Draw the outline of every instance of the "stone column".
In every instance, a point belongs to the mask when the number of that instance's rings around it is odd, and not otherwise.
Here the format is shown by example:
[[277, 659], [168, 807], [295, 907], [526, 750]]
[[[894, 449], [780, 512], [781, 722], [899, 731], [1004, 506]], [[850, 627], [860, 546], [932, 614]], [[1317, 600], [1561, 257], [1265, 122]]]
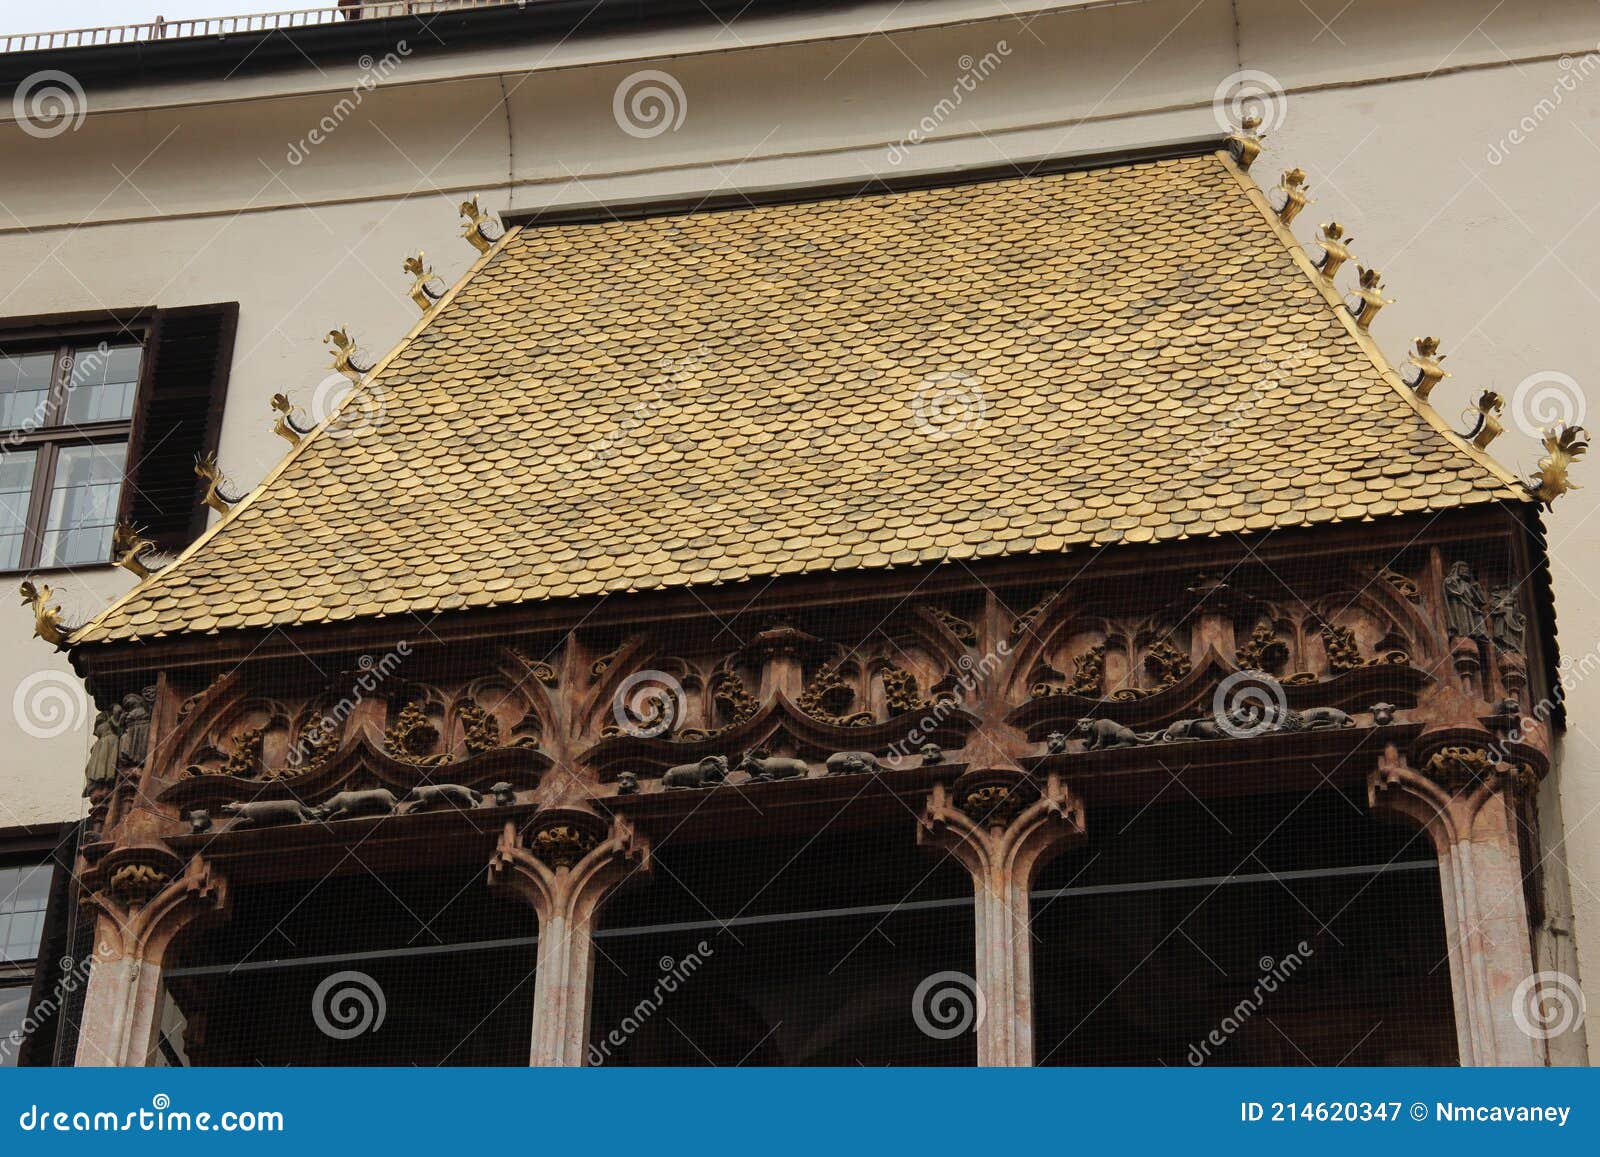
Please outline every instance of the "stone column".
[[1532, 771], [1496, 757], [1487, 747], [1456, 745], [1435, 751], [1419, 772], [1391, 750], [1369, 778], [1369, 802], [1374, 810], [1401, 816], [1420, 826], [1433, 841], [1438, 863], [1461, 1065], [1524, 1066], [1545, 1064], [1543, 1044], [1517, 1023], [1527, 1021], [1534, 972], [1519, 850], [1516, 811], [1516, 794], [1537, 785]]
[[159, 1023], [163, 968], [171, 941], [180, 930], [198, 919], [226, 916], [228, 899], [225, 881], [198, 855], [173, 879], [169, 864], [154, 856], [135, 856], [120, 864], [104, 865], [105, 886], [84, 896], [83, 905], [96, 918], [96, 937], [75, 1061], [78, 1067], [142, 1067], [149, 1063]]
[[944, 850], [962, 863], [973, 876], [975, 898], [976, 984], [985, 1014], [977, 1024], [979, 1066], [1031, 1066], [1033, 1062], [1033, 1010], [1029, 889], [1047, 860], [1085, 839], [1082, 805], [1053, 774], [1041, 789], [1021, 773], [974, 772], [961, 777], [950, 789], [936, 785], [919, 820], [918, 843]]
[[626, 819], [614, 816], [609, 823], [587, 811], [559, 809], [541, 813], [526, 827], [526, 843], [512, 822], [506, 824], [490, 867], [490, 885], [507, 888], [533, 907], [539, 922], [530, 1066], [583, 1066], [587, 1052], [593, 984], [594, 945], [592, 936], [600, 905], [619, 888], [644, 877], [651, 867], [649, 843]]

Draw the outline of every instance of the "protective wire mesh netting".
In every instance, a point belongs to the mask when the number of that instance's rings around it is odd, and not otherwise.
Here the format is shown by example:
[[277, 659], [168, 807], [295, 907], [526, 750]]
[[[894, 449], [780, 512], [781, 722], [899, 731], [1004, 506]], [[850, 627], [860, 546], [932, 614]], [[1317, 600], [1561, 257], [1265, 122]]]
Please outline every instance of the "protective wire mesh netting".
[[1046, 868], [1032, 899], [1039, 1064], [1053, 1065], [1239, 1065], [1454, 1064], [1455, 1030], [1437, 869], [1431, 846], [1419, 832], [1375, 823], [1360, 799], [1325, 789], [1305, 795], [1183, 801], [1105, 810], [1098, 815], [1087, 845]]
[[[1351, 796], [1324, 791], [1302, 795], [1159, 803], [1103, 811], [1089, 842], [1048, 866], [1033, 893], [1036, 1053], [1040, 1064], [1454, 1064], [1454, 1031], [1436, 864], [1410, 831], [1376, 825]], [[886, 829], [661, 845], [651, 877], [609, 903], [598, 930], [588, 1064], [605, 1065], [972, 1065], [976, 1026], [989, 1011], [976, 980], [971, 884], [963, 868], [916, 846], [909, 822]], [[536, 928], [524, 905], [489, 894], [482, 873], [439, 868], [330, 878], [309, 891], [302, 883], [240, 888], [228, 923], [190, 935], [167, 984], [174, 1003], [160, 1044], [169, 1064], [526, 1064], [531, 1029]]]
[[[937, 608], [849, 605], [834, 614], [662, 622], [653, 634], [610, 627], [442, 646], [425, 637], [388, 655], [305, 661], [206, 707], [213, 682], [194, 676], [193, 766], [179, 788], [213, 809], [196, 822], [193, 847], [220, 858], [230, 900], [227, 915], [186, 928], [174, 942], [155, 1060], [178, 1064], [524, 1065], [536, 1051], [536, 963], [550, 958], [531, 904], [490, 880], [495, 850], [571, 864], [614, 835], [614, 814], [650, 850], [629, 860], [629, 881], [597, 905], [590, 971], [554, 996], [584, 1018], [563, 1037], [592, 1065], [975, 1065], [984, 1026], [1015, 1014], [983, 981], [972, 876], [921, 822], [936, 784], [962, 809], [962, 784], [1004, 773], [1026, 807], [1053, 770], [1082, 806], [1084, 827], [1031, 883], [1031, 999], [1032, 1055], [1038, 1065], [1453, 1064], [1458, 1056], [1438, 867], [1425, 834], [1373, 815], [1363, 786], [1378, 751], [1343, 710], [1326, 731], [1167, 738], [1157, 695], [1191, 675], [1183, 657], [1213, 646], [1185, 625], [1114, 636], [1105, 624], [1174, 594], [1123, 581], [1100, 587], [1096, 624], [1080, 625], [1053, 592], [1010, 592], [1002, 604], [970, 592]], [[312, 810], [283, 824], [238, 825], [219, 791], [312, 805], [388, 784], [393, 795], [365, 817]], [[1097, 751], [1073, 729], [1086, 699], [1143, 720], [1114, 751]], [[1329, 673], [1316, 648], [1296, 635], [1294, 694], [1308, 702]], [[667, 732], [629, 698], [640, 675], [673, 689]], [[475, 785], [435, 807], [394, 806], [406, 782]], [[1016, 735], [1013, 771], [991, 763], [979, 726]], [[907, 720], [933, 714], [940, 745], [905, 741]], [[1388, 648], [1393, 631], [1380, 623], [1363, 635], [1364, 655]], [[1231, 631], [1262, 653], [1252, 605]], [[1136, 649], [1145, 659], [1112, 664], [1105, 640], [1117, 637]], [[838, 764], [851, 742], [872, 748], [866, 763]], [[1394, 664], [1355, 677], [1387, 679]]]

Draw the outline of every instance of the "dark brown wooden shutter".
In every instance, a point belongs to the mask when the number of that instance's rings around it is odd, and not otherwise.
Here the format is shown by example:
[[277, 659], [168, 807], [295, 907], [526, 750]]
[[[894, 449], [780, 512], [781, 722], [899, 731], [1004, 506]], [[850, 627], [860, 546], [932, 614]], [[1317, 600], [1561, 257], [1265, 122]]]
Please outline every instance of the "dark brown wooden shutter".
[[123, 518], [142, 528], [163, 551], [179, 551], [203, 531], [206, 521], [202, 484], [193, 471], [196, 456], [217, 451], [237, 324], [238, 303], [157, 310], [150, 328], [128, 455], [129, 470], [122, 504]]

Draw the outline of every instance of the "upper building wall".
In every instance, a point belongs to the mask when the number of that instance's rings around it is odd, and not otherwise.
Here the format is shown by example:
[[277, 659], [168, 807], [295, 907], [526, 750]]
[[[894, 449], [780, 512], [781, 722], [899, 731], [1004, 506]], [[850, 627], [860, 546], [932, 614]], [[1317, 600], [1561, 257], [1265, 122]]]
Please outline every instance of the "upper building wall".
[[[938, 1], [914, 6], [871, 5], [841, 13], [825, 5], [781, 17], [752, 14], [730, 30], [714, 24], [443, 51], [429, 41], [396, 40], [352, 58], [257, 75], [116, 85], [99, 78], [85, 88], [88, 117], [77, 130], [47, 138], [7, 133], [0, 158], [30, 178], [8, 188], [0, 225], [37, 227], [416, 197], [421, 190], [484, 191], [502, 209], [605, 203], [724, 189], [784, 188], [841, 177], [926, 170], [1130, 146], [1216, 130], [1216, 84], [1241, 70], [1257, 69], [1297, 107], [1301, 96], [1338, 86], [1528, 65], [1584, 51], [1600, 39], [1600, 19], [1580, 0], [1480, 13], [1476, 4], [1419, 3], [1348, 12], [1327, 32], [1304, 7], [1247, 2], [1022, 5], [1013, 19], [999, 3]], [[663, 66], [684, 95], [668, 97], [685, 115], [675, 128], [649, 136], [653, 122], [619, 132], [615, 106], [619, 85], [646, 65]], [[116, 188], [93, 178], [111, 163], [139, 173]], [[1339, 128], [1356, 139], [1380, 126], [1368, 121]]]
[[[0, 317], [114, 306], [240, 301], [240, 324], [220, 459], [241, 484], [254, 485], [288, 448], [270, 434], [269, 396], [287, 387], [304, 405], [329, 373], [322, 334], [343, 323], [375, 354], [389, 348], [415, 321], [400, 259], [421, 246], [446, 280], [455, 280], [476, 255], [459, 240], [455, 206], [474, 191], [498, 211], [604, 205], [974, 167], [1215, 133], [1218, 82], [1243, 70], [1263, 70], [1286, 95], [1255, 174], [1265, 185], [1291, 163], [1306, 167], [1315, 204], [1294, 225], [1302, 239], [1331, 217], [1343, 220], [1399, 300], [1374, 323], [1374, 337], [1397, 365], [1414, 333], [1440, 333], [1454, 373], [1433, 399], [1450, 416], [1490, 385], [1513, 397], [1518, 383], [1542, 370], [1586, 380], [1600, 351], [1580, 319], [1594, 307], [1587, 271], [1600, 267], [1592, 188], [1600, 168], [1599, 13], [1584, 1], [1499, 6], [1489, 1], [1310, 7], [1259, 0], [1057, 5], [935, 1], [912, 6], [881, 3], [742, 18], [727, 32], [714, 23], [450, 53], [423, 49], [284, 72], [122, 86], [88, 83], [82, 127], [45, 140], [0, 126]], [[89, 722], [45, 740], [0, 709], [0, 826], [76, 816]], [[1550, 520], [1565, 652], [1593, 659], [1600, 597], [1589, 590], [1600, 554], [1586, 531], [1600, 485], [1570, 495]], [[1574, 737], [1562, 772], [1580, 876], [1600, 880], [1593, 830], [1600, 748]], [[666, 72], [681, 91], [682, 122], [653, 136], [651, 123], [621, 124], [613, 111], [622, 82], [644, 69]], [[0, 619], [0, 703], [42, 668], [65, 670], [18, 608]], [[131, 575], [106, 570], [52, 581], [82, 618], [132, 583]], [[1538, 457], [1537, 444], [1512, 422], [1493, 453], [1520, 474]], [[1600, 716], [1600, 681], [1572, 691], [1573, 717]], [[1579, 926], [1600, 924], [1600, 902], [1578, 887]]]

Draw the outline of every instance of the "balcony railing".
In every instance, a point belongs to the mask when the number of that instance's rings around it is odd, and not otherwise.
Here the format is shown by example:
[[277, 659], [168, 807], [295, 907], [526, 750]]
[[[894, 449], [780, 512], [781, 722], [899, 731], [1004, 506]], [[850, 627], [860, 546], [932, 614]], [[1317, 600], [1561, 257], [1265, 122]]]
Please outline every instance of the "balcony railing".
[[0, 34], [0, 54], [221, 36], [288, 30], [345, 22], [355, 19], [379, 19], [407, 15], [422, 16], [454, 10], [521, 7], [538, 0], [380, 0], [345, 6], [192, 19], [163, 20], [134, 24], [31, 33]]

